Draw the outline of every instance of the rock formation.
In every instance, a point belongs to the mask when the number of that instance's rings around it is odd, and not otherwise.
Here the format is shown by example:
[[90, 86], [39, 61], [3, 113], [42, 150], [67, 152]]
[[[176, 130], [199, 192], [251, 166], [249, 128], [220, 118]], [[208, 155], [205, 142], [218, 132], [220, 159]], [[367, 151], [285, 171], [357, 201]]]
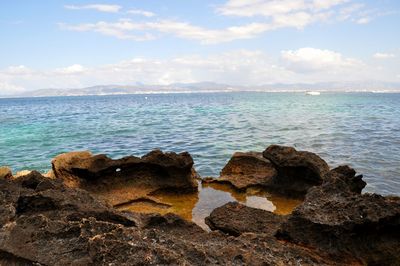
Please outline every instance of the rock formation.
[[229, 183], [239, 190], [243, 190], [249, 187], [257, 185], [262, 186], [267, 186], [271, 181], [271, 179], [275, 177], [277, 173], [275, 169], [269, 160], [265, 159], [260, 152], [236, 152], [232, 157], [227, 164], [222, 170], [218, 179], [206, 179], [206, 182], [212, 182]]
[[[206, 232], [197, 225], [174, 214], [161, 215], [119, 211], [107, 203], [114, 201], [102, 196], [125, 191], [120, 188], [126, 187], [135, 198], [142, 187], [149, 198], [154, 191], [171, 188], [179, 195], [188, 189], [196, 189], [192, 160], [189, 154], [165, 154], [157, 150], [141, 158], [129, 157], [118, 160], [113, 160], [103, 155], [93, 156], [89, 153], [72, 153], [59, 156], [53, 162], [54, 178], [48, 178], [35, 171], [23, 176], [10, 178], [8, 170], [0, 181], [0, 265], [214, 265], [400, 265], [400, 198], [360, 193], [366, 184], [352, 168], [344, 165], [330, 170], [324, 161], [314, 154], [280, 146], [270, 146], [264, 153], [277, 171], [275, 176], [265, 185], [280, 192], [294, 190], [295, 185], [299, 186], [298, 192], [306, 193], [304, 201], [289, 215], [281, 216], [264, 210], [252, 208], [236, 203], [229, 203], [214, 210], [206, 220], [213, 232]], [[222, 173], [254, 176], [254, 180], [262, 180], [258, 166], [265, 167], [268, 162], [255, 154], [238, 155]], [[101, 193], [110, 185], [109, 194]], [[117, 194], [115, 202], [124, 198]]]
[[295, 264], [299, 262], [318, 265], [322, 263], [334, 265], [341, 264], [332, 260], [325, 254], [316, 254], [311, 250], [292, 244], [281, 243], [272, 236], [261, 233], [248, 233], [235, 237], [219, 232], [208, 233], [196, 225], [172, 214], [167, 215], [126, 213], [119, 212], [95, 199], [86, 191], [65, 186], [62, 181], [45, 178], [35, 171], [28, 175], [10, 180], [0, 179], [0, 265], [172, 265], [217, 265], [250, 264], [255, 265], [264, 264]]
[[145, 201], [155, 201], [150, 195], [162, 189], [169, 190], [179, 191], [180, 193], [197, 191], [197, 183], [196, 179], [197, 175], [193, 167], [193, 160], [189, 153], [164, 153], [158, 150], [155, 150], [140, 158], [134, 156], [130, 156], [115, 160], [110, 158], [105, 155], [93, 155], [89, 152], [74, 152], [62, 154], [58, 156], [52, 161], [53, 171], [55, 176], [63, 181], [68, 187], [76, 187], [84, 189], [107, 201], [113, 205], [119, 205], [143, 199]]
[[237, 202], [230, 202], [214, 210], [209, 217], [206, 218], [206, 224], [213, 230], [217, 230], [234, 236], [238, 236], [245, 232], [262, 233], [270, 236], [274, 236], [280, 225], [286, 220], [286, 216], [278, 215], [264, 210], [247, 207]]
[[271, 145], [262, 153], [255, 152], [239, 153], [234, 154], [226, 166], [222, 170], [219, 178], [207, 178], [202, 181], [206, 183], [229, 183], [238, 189], [242, 190], [252, 186], [261, 186], [283, 194], [294, 196], [304, 196], [309, 188], [313, 186], [322, 184], [323, 178], [329, 171], [329, 166], [324, 160], [314, 153], [303, 151], [297, 151], [291, 147]]
[[12, 177], [12, 173], [10, 169], [7, 167], [0, 167], [0, 179], [8, 179]]
[[271, 161], [278, 173], [277, 177], [273, 181], [270, 185], [276, 189], [302, 194], [305, 194], [310, 187], [321, 184], [325, 175], [329, 172], [329, 166], [324, 160], [317, 155], [313, 153], [305, 151], [296, 151], [293, 147], [288, 147], [275, 145], [271, 145], [263, 152], [263, 156]]
[[354, 170], [346, 166], [332, 169], [327, 175], [322, 185], [310, 189], [303, 204], [299, 206], [282, 226], [277, 235], [281, 239], [305, 245], [312, 246], [338, 256], [351, 256], [356, 257], [363, 263], [370, 265], [395, 265], [400, 263], [400, 198], [394, 197], [384, 197], [374, 194], [360, 194], [361, 190], [365, 185], [360, 176], [355, 176]]

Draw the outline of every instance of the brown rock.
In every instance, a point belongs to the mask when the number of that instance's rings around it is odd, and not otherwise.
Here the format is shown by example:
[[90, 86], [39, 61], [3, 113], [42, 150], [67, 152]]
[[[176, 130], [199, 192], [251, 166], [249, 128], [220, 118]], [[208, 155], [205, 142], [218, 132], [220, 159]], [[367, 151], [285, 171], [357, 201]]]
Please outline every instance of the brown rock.
[[0, 167], [0, 179], [8, 179], [12, 178], [12, 171], [7, 167]]
[[283, 224], [277, 235], [281, 239], [304, 245], [312, 246], [336, 256], [353, 256], [364, 264], [373, 265], [397, 265], [400, 261], [400, 198], [392, 197], [384, 197], [374, 194], [360, 194], [361, 190], [365, 185], [360, 176], [355, 176], [355, 171], [346, 165], [332, 170], [326, 176], [323, 184], [310, 189], [303, 204], [296, 208], [287, 221]]
[[39, 189], [45, 178], [35, 171], [27, 176], [14, 180], [0, 180], [0, 263], [6, 265], [141, 265], [234, 265], [238, 264], [257, 265], [266, 264], [293, 265], [300, 262], [307, 265], [337, 265], [341, 263], [331, 260], [322, 253], [318, 254], [308, 249], [289, 243], [284, 243], [264, 234], [245, 233], [236, 238], [218, 232], [208, 233], [196, 225], [171, 214], [163, 216], [151, 214], [141, 215], [120, 213], [96, 200], [84, 190], [69, 188], [56, 180], [48, 179], [52, 186], [44, 190]]
[[286, 216], [278, 215], [264, 210], [252, 208], [235, 202], [231, 202], [213, 210], [209, 217], [206, 218], [206, 224], [213, 230], [217, 230], [234, 236], [238, 236], [246, 232], [261, 233], [273, 236], [280, 226], [282, 222], [286, 220]]
[[275, 169], [271, 163], [266, 159], [262, 155], [262, 153], [254, 152], [248, 152], [244, 153], [240, 152], [236, 152], [232, 157], [227, 164], [222, 170], [220, 174], [219, 180], [223, 182], [224, 181], [231, 183], [234, 186], [239, 189], [245, 189], [251, 186], [265, 186], [275, 177], [277, 173]]
[[136, 199], [148, 197], [153, 193], [162, 189], [186, 192], [197, 191], [196, 173], [193, 168], [193, 160], [189, 153], [164, 153], [158, 150], [155, 150], [140, 158], [138, 157], [130, 156], [115, 160], [110, 158], [105, 155], [93, 155], [88, 152], [75, 152], [58, 155], [53, 161], [53, 171], [56, 178], [62, 179], [67, 186], [72, 187], [78, 187], [86, 190], [106, 200], [113, 205], [119, 205]]
[[296, 151], [293, 147], [288, 147], [275, 145], [271, 145], [263, 152], [263, 156], [271, 161], [277, 170], [278, 174], [270, 185], [278, 190], [288, 191], [299, 194], [305, 194], [310, 187], [322, 184], [323, 178], [329, 171], [329, 167], [327, 163], [317, 155], [313, 153], [304, 151]]

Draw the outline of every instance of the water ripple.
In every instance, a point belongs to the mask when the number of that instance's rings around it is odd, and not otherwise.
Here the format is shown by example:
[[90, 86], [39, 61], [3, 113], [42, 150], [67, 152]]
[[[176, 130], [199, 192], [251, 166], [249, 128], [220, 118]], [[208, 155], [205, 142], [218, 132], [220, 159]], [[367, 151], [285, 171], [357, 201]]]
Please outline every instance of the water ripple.
[[211, 93], [206, 94], [152, 95], [145, 95], [90, 97], [38, 98], [32, 99], [0, 99], [0, 165], [10, 165], [14, 171], [30, 168], [44, 171], [50, 168], [50, 160], [59, 153], [72, 150], [91, 150], [96, 153], [105, 153], [115, 158], [131, 154], [142, 155], [155, 148], [171, 151], [188, 151], [193, 155], [197, 170], [204, 176], [216, 176], [227, 161], [234, 152], [252, 150], [261, 151], [271, 144], [291, 145], [301, 149], [317, 152], [332, 166], [349, 163], [360, 173], [364, 174], [368, 184], [367, 191], [388, 194], [400, 194], [400, 94], [323, 94], [317, 97], [312, 97], [297, 93]]

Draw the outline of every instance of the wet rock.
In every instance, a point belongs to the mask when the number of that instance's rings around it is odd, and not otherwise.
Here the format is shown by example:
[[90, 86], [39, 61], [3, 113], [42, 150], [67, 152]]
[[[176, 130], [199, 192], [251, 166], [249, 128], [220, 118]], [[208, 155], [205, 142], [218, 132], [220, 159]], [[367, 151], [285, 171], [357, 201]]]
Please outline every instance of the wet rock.
[[305, 151], [298, 151], [291, 147], [275, 145], [271, 145], [263, 152], [263, 156], [271, 162], [277, 170], [278, 173], [276, 177], [270, 185], [277, 190], [287, 191], [304, 195], [310, 187], [322, 184], [323, 178], [329, 171], [329, 167], [327, 163], [317, 155], [313, 153]]
[[234, 236], [238, 236], [245, 232], [262, 233], [272, 236], [276, 233], [282, 222], [286, 220], [286, 216], [283, 216], [259, 209], [251, 208], [236, 202], [230, 202], [212, 211], [209, 217], [206, 218], [206, 224], [213, 230], [217, 230]]
[[8, 179], [12, 178], [12, 171], [7, 167], [0, 167], [0, 179]]
[[[93, 156], [89, 154], [70, 154], [53, 163], [57, 179], [47, 178], [34, 171], [26, 175], [10, 179], [0, 179], [0, 264], [13, 265], [111, 265], [270, 265], [398, 265], [400, 261], [400, 198], [361, 193], [366, 183], [349, 166], [342, 166], [326, 172], [322, 163], [312, 156], [285, 148], [276, 148], [285, 151], [277, 152], [272, 147], [270, 153], [291, 159], [302, 163], [285, 166], [286, 162], [280, 162], [281, 172], [277, 166], [278, 174], [273, 180], [272, 188], [276, 178], [286, 177], [281, 173], [300, 173], [300, 181], [317, 176], [322, 180], [320, 185], [308, 188], [304, 202], [290, 215], [279, 216], [267, 211], [246, 207], [237, 203], [229, 203], [213, 211], [206, 221], [214, 231], [206, 232], [197, 225], [173, 214], [143, 214], [122, 212], [98, 199], [98, 195], [117, 196], [117, 201], [122, 199], [120, 192], [133, 191], [135, 196], [143, 189], [148, 197], [155, 196], [152, 186], [157, 190], [174, 188], [181, 193], [193, 179], [192, 160], [186, 154], [172, 155], [155, 152], [141, 158], [128, 157], [116, 161], [104, 156]], [[298, 155], [304, 159], [292, 159]]]
[[230, 183], [237, 188], [241, 190], [251, 186], [264, 186], [268, 185], [271, 179], [275, 177], [277, 173], [271, 162], [263, 157], [262, 153], [254, 152], [248, 152], [244, 153], [240, 152], [236, 152], [232, 157], [227, 164], [222, 170], [220, 174], [219, 181], [225, 182], [225, 181]]
[[400, 261], [400, 198], [392, 197], [384, 197], [374, 194], [359, 194], [365, 185], [360, 176], [356, 176], [354, 170], [347, 166], [343, 166], [332, 170], [327, 174], [322, 185], [310, 189], [303, 204], [296, 208], [287, 221], [282, 226], [277, 234], [278, 238], [305, 245], [314, 247], [337, 256], [343, 256], [354, 257], [364, 264], [373, 265], [397, 265]]
[[93, 155], [88, 152], [75, 152], [58, 155], [52, 162], [55, 177], [63, 180], [66, 185], [70, 187], [78, 187], [86, 190], [106, 200], [113, 205], [122, 204], [140, 198], [144, 198], [161, 189], [180, 191], [178, 192], [188, 192], [197, 191], [196, 173], [193, 168], [193, 160], [189, 153], [164, 153], [158, 150], [155, 150], [140, 158], [138, 157], [130, 156], [115, 160], [110, 158], [105, 155]]
[[135, 222], [122, 215], [103, 203], [98, 201], [85, 191], [81, 190], [67, 188], [60, 182], [43, 177], [40, 173], [34, 171], [28, 175], [12, 180], [0, 180], [1, 193], [0, 194], [1, 211], [7, 210], [8, 215], [4, 215], [7, 219], [2, 220], [2, 224], [6, 223], [11, 220], [16, 216], [36, 214], [41, 214], [45, 213], [47, 217], [61, 217], [71, 220], [78, 219], [75, 217], [95, 217], [100, 220], [109, 222], [113, 222], [130, 226], [134, 226]]
[[155, 214], [141, 215], [120, 213], [96, 200], [84, 190], [69, 188], [54, 180], [49, 180], [52, 186], [45, 190], [38, 189], [44, 178], [36, 172], [17, 180], [0, 180], [0, 213], [9, 208], [10, 212], [7, 220], [1, 214], [0, 233], [0, 262], [5, 264], [28, 265], [111, 265], [213, 265], [254, 264], [258, 265], [263, 263], [283, 265], [301, 263], [309, 265], [335, 265], [340, 264], [331, 260], [323, 254], [316, 254], [311, 250], [291, 244], [281, 243], [272, 237], [259, 235], [252, 233], [245, 233], [236, 238], [220, 233], [207, 233], [195, 224], [184, 220], [177, 216], [170, 214], [163, 216]]

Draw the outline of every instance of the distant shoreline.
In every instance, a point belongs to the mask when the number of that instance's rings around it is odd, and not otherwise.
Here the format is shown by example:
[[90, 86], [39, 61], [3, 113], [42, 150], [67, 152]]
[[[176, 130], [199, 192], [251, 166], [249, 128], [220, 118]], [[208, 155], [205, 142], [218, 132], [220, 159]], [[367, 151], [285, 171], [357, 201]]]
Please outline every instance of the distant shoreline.
[[[304, 94], [310, 90], [273, 90], [269, 91], [257, 90], [240, 90], [236, 91], [222, 90], [212, 90], [210, 91], [164, 91], [141, 91], [134, 93], [121, 93], [99, 94], [86, 94], [54, 95], [16, 95], [0, 95], [0, 99], [14, 99], [43, 98], [66, 97], [89, 97], [99, 96], [97, 97], [106, 96], [113, 96], [136, 95], [166, 95], [173, 94], [171, 95], [184, 94], [203, 94], [226, 93], [287, 93]], [[362, 91], [354, 90], [349, 91], [331, 90], [313, 90], [311, 91], [316, 91], [322, 94], [352, 94], [356, 93], [363, 94], [400, 94], [400, 91], [390, 91], [386, 90], [380, 91]]]

